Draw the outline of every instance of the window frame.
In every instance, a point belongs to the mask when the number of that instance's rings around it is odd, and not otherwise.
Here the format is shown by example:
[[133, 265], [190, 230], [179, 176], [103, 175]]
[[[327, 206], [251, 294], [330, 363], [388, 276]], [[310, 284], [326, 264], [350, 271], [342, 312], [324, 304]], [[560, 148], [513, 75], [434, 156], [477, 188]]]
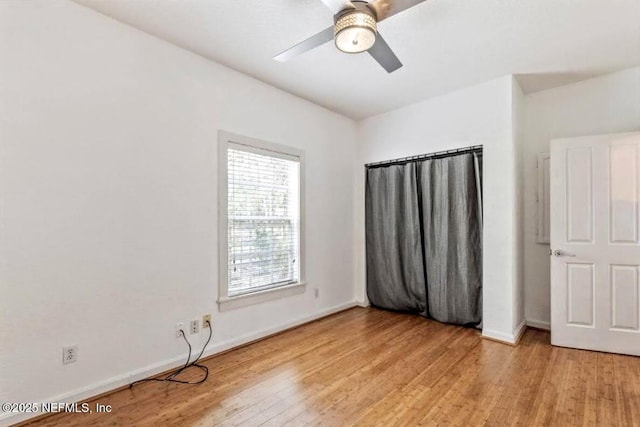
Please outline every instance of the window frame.
[[[302, 150], [221, 130], [218, 134], [218, 283], [218, 303], [220, 311], [224, 311], [304, 293], [306, 288], [305, 273], [305, 192], [304, 188], [305, 178], [305, 154]], [[228, 286], [228, 149], [240, 146], [245, 151], [299, 162], [299, 241], [299, 278], [298, 282], [277, 286], [237, 295], [230, 296]]]

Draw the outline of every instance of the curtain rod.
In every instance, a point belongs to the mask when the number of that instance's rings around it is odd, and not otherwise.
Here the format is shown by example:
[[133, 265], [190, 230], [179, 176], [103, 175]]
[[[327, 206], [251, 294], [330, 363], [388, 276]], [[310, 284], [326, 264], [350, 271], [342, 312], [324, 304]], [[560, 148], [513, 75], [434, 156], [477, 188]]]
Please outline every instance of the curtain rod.
[[483, 148], [482, 144], [474, 146], [448, 150], [427, 154], [412, 156], [390, 160], [365, 164], [365, 167], [369, 168], [393, 165], [405, 163], [413, 161], [423, 160], [432, 158], [445, 157], [461, 154], [476, 152], [481, 152]]

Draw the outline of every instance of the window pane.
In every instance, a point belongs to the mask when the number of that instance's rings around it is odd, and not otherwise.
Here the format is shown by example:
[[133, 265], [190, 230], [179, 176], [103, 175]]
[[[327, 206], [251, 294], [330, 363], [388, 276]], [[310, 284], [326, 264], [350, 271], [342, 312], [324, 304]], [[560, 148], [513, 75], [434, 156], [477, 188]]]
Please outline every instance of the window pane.
[[298, 269], [299, 235], [299, 162], [229, 148], [228, 154], [228, 287], [230, 296], [292, 283], [299, 281]]

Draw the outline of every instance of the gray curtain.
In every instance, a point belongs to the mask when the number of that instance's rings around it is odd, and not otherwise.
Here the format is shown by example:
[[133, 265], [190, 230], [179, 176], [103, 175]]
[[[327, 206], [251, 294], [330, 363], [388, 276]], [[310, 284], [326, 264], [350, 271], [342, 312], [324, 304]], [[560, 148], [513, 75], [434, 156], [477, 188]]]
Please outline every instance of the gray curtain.
[[481, 168], [481, 157], [469, 153], [440, 158], [436, 158], [396, 165], [368, 168], [366, 187], [366, 223], [367, 293], [372, 304], [377, 307], [417, 313], [447, 323], [467, 325], [478, 325], [482, 319]]
[[424, 279], [423, 253], [420, 229], [420, 214], [418, 200], [416, 173], [417, 166], [413, 163], [404, 165], [396, 165], [375, 169], [371, 169], [367, 172], [365, 204], [366, 208], [367, 286], [368, 297], [374, 305], [384, 308], [417, 313], [426, 316], [427, 312], [426, 291]]

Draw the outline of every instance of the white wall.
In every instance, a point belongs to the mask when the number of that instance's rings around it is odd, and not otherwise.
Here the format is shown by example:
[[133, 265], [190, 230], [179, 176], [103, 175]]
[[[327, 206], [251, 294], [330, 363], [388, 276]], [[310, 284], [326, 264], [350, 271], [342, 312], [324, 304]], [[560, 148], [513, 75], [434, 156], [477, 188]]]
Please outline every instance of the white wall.
[[516, 191], [515, 151], [512, 119], [514, 109], [512, 97], [514, 83], [511, 75], [479, 85], [363, 120], [359, 122], [358, 149], [358, 166], [356, 172], [355, 212], [356, 218], [356, 292], [360, 300], [365, 300], [364, 205], [364, 165], [372, 162], [480, 144], [484, 145], [484, 263], [483, 268], [484, 298], [483, 333], [488, 336], [507, 341], [515, 340], [515, 325], [519, 325], [523, 319], [516, 318], [515, 292], [518, 266], [513, 250], [517, 245], [517, 225], [514, 213], [517, 208]]
[[[44, 0], [37, 2], [5, 1], [0, 4], [0, 287], [0, 401], [31, 402], [83, 398], [179, 363], [185, 353], [185, 344], [174, 336], [174, 323], [213, 313], [215, 351], [353, 303], [353, 203], [352, 184], [355, 155], [355, 122], [180, 49], [69, 1]], [[217, 198], [216, 147], [219, 128], [306, 150], [307, 291], [302, 295], [222, 313], [217, 311]], [[79, 344], [79, 362], [63, 367], [61, 349], [66, 344]], [[189, 337], [199, 349], [207, 335]], [[313, 288], [320, 288], [319, 299], [314, 299]]]
[[524, 184], [525, 194], [525, 293], [527, 322], [534, 326], [548, 328], [550, 319], [550, 289], [548, 245], [535, 244], [536, 216], [536, 171], [537, 153], [549, 152], [549, 140], [556, 138], [635, 131], [640, 130], [640, 66], [604, 76], [565, 86], [525, 96], [525, 162], [524, 166], [525, 178]]

